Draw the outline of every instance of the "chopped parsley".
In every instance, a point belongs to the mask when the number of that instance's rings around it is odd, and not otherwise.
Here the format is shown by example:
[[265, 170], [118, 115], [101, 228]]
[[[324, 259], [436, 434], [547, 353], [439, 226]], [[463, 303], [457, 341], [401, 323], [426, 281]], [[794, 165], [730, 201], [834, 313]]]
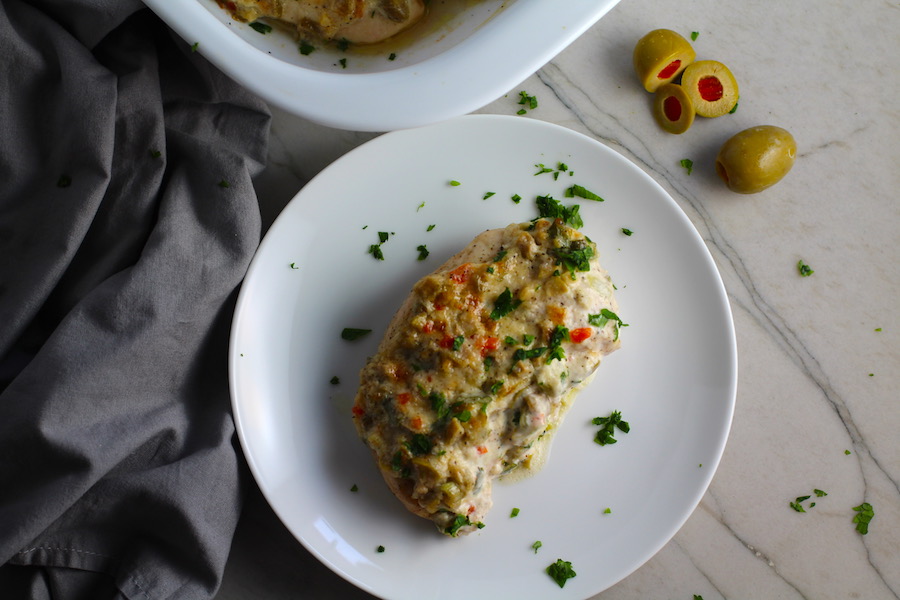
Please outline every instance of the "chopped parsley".
[[698, 31], [692, 31], [690, 35], [692, 41], [696, 41], [700, 35]]
[[270, 25], [260, 22], [256, 21], [249, 24], [250, 27], [259, 33], [264, 35], [272, 31], [272, 27]]
[[376, 549], [377, 552], [379, 553], [383, 553], [385, 552], [385, 548], [383, 545], [379, 545]]
[[563, 266], [571, 275], [572, 279], [575, 279], [576, 272], [586, 272], [590, 270], [590, 260], [594, 255], [594, 248], [589, 244], [582, 240], [574, 240], [569, 245], [551, 250], [551, 254], [557, 258], [557, 263]]
[[[518, 104], [525, 106], [532, 110], [536, 109], [538, 106], [538, 101], [536, 96], [529, 95], [526, 91], [520, 91]], [[526, 114], [527, 111], [525, 107], [516, 112], [520, 115]]]
[[803, 262], [803, 260], [799, 260], [797, 264], [798, 271], [801, 277], [806, 277], [811, 276], [815, 271], [808, 265]]
[[534, 173], [535, 176], [551, 172], [554, 170], [542, 163], [539, 163], [534, 165], [538, 170], [536, 173]]
[[162, 152], [157, 149], [152, 149], [148, 151], [150, 152], [149, 153], [152, 158], [157, 158], [161, 157]]
[[330, 379], [330, 383], [333, 385], [338, 385], [340, 382], [340, 380], [338, 376], [334, 376]]
[[218, 184], [219, 187], [224, 188], [228, 188], [231, 186], [230, 185], [227, 181], [223, 179]]
[[197, 52], [199, 47], [199, 42], [196, 42], [191, 45], [191, 52]]
[[506, 288], [498, 297], [495, 301], [493, 310], [490, 315], [491, 320], [498, 320], [507, 315], [521, 305], [522, 301], [517, 298], [513, 298], [509, 288]]
[[428, 257], [430, 253], [427, 249], [426, 245], [422, 244], [422, 245], [417, 246], [417, 251], [419, 252], [417, 260], [424, 261]]
[[542, 546], [542, 542], [538, 540], [533, 543], [531, 547], [533, 549], [535, 554], [537, 554], [538, 549]]
[[513, 518], [518, 516], [520, 511], [520, 509], [518, 508], [514, 508], [511, 510], [510, 517], [511, 518]]
[[729, 114], [733, 114], [737, 111], [739, 103], [737, 100], [734, 105], [730, 111], [729, 110]]
[[426, 229], [427, 232], [429, 232], [433, 230], [436, 226], [435, 224], [430, 224]]
[[315, 46], [306, 41], [301, 41], [299, 44], [299, 51], [302, 55], [307, 56], [311, 54], [312, 52], [316, 50]]
[[846, 455], [850, 455], [852, 454], [850, 450], [849, 449], [845, 449], [844, 454]]
[[536, 201], [539, 214], [539, 218], [549, 218], [554, 219], [559, 218], [572, 227], [578, 229], [583, 226], [583, 221], [579, 213], [580, 209], [580, 205], [572, 205], [568, 207], [563, 206], [559, 201], [550, 196], [537, 196]]
[[385, 260], [383, 252], [381, 246], [388, 241], [390, 235], [388, 232], [380, 231], [376, 234], [378, 235], [379, 243], [370, 245], [367, 252], [373, 255], [374, 258], [378, 260]]
[[806, 512], [801, 503], [810, 498], [810, 496], [805, 496], [797, 497], [794, 502], [790, 502], [789, 505], [792, 509], [798, 512], [804, 513]]
[[457, 514], [454, 520], [443, 532], [452, 537], [456, 537], [460, 528], [467, 526], [474, 525], [480, 529], [484, 527], [484, 523], [480, 522], [474, 523], [471, 522], [468, 516]]
[[611, 508], [608, 507], [604, 509], [603, 514], [611, 514]]
[[633, 235], [633, 231], [627, 228], [622, 228], [621, 230], [623, 234], [627, 236], [631, 236]]
[[409, 442], [406, 442], [405, 447], [415, 456], [420, 456], [428, 454], [431, 452], [433, 445], [432, 441], [427, 435], [420, 433], [416, 433]]
[[605, 200], [595, 193], [577, 184], [566, 189], [565, 193], [565, 197], [571, 198], [574, 197], [578, 197], [594, 201], [602, 202]]
[[351, 492], [358, 492], [359, 489], [357, 485], [355, 484], [354, 483], [350, 489]]
[[395, 52], [394, 54], [393, 52], [389, 54], [388, 59], [389, 61], [393, 61], [395, 60], [397, 56]]
[[460, 186], [461, 184], [459, 181], [455, 180], [450, 180], [449, 183], [449, 185], [453, 187]]
[[613, 444], [618, 441], [614, 438], [616, 428], [627, 434], [630, 430], [630, 426], [628, 422], [621, 420], [621, 411], [613, 411], [609, 417], [596, 417], [592, 420], [592, 424], [602, 428], [595, 434], [594, 441], [601, 446]]
[[292, 270], [297, 270], [299, 269], [299, 265], [298, 267], [295, 262], [291, 262], [290, 265], [289, 265]]
[[450, 408], [447, 404], [446, 399], [440, 392], [431, 392], [428, 397], [431, 403], [432, 407], [436, 414], [438, 421], [444, 420], [449, 416]]
[[687, 173], [687, 175], [691, 175], [693, 167], [693, 161], [690, 159], [684, 158], [686, 159], [681, 159], [680, 164], [682, 167], [686, 169]]
[[511, 199], [514, 203], [519, 204], [522, 198], [519, 194], [513, 194], [511, 197]]
[[461, 347], [465, 340], [464, 335], [459, 335], [453, 338], [452, 351], [458, 351]]
[[496, 361], [495, 357], [490, 355], [484, 358], [483, 363], [485, 371], [487, 371], [491, 369], [494, 365]]
[[575, 572], [572, 568], [571, 562], [560, 559], [557, 559], [557, 561], [546, 568], [547, 574], [558, 584], [560, 588], [563, 588], [567, 580], [576, 576]]
[[863, 535], [868, 534], [868, 526], [874, 515], [873, 507], [868, 503], [864, 502], [858, 506], [853, 508], [857, 513], [854, 517], [852, 522], [856, 524], [856, 531]]
[[496, 192], [489, 191], [485, 193], [482, 199], [485, 200], [486, 200], [496, 194], [494, 193]]
[[549, 349], [545, 347], [538, 347], [536, 348], [528, 349], [518, 348], [513, 354], [513, 361], [518, 362], [524, 360], [528, 360], [540, 357]]
[[417, 212], [426, 205], [425, 201], [422, 201], [417, 207], [416, 212]]
[[814, 494], [818, 497], [823, 497], [828, 495], [827, 493], [822, 490], [818, 489], [814, 489]]
[[352, 341], [359, 339], [370, 333], [371, 333], [372, 329], [348, 328], [344, 328], [341, 333], [341, 338], [345, 340]]
[[508, 253], [508, 250], [504, 249], [501, 248], [491, 261], [494, 262], [499, 262], [505, 258]]
[[628, 326], [628, 324], [623, 323], [619, 317], [611, 310], [605, 308], [598, 314], [588, 314], [588, 321], [591, 325], [602, 329], [609, 321], [613, 321], [616, 325], [613, 341], [617, 340], [619, 335], [619, 328]]

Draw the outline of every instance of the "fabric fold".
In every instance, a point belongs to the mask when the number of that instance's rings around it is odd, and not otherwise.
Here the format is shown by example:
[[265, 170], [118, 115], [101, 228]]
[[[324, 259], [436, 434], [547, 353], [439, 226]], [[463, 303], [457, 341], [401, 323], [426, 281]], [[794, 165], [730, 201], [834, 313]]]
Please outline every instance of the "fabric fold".
[[227, 375], [228, 332], [237, 291], [260, 238], [260, 216], [251, 180], [265, 164], [270, 117], [264, 104], [213, 68], [138, 2], [105, 0], [8, 0], [0, 4], [0, 80], [14, 83], [0, 101], [0, 352], [0, 588], [20, 591], [23, 597], [74, 598], [211, 598], [219, 584], [239, 514], [245, 473], [231, 416]]

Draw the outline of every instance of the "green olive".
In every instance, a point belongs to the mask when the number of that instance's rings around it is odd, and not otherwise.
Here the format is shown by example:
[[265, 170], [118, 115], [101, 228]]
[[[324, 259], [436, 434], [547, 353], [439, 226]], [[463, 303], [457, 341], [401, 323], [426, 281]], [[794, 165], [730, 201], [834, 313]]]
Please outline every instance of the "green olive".
[[796, 155], [796, 142], [789, 132], [779, 127], [766, 125], [753, 127], [739, 132], [724, 143], [719, 152], [715, 164], [716, 171], [731, 191], [747, 194], [760, 192], [780, 181], [792, 168]]
[[657, 29], [648, 33], [639, 40], [634, 48], [633, 59], [634, 68], [638, 77], [646, 90], [651, 93], [656, 91], [661, 85], [671, 82], [690, 64], [694, 61], [696, 54], [690, 43], [678, 33], [667, 29]]
[[653, 113], [659, 125], [668, 132], [675, 134], [681, 134], [688, 130], [694, 121], [695, 113], [692, 102], [680, 85], [670, 83], [659, 87], [656, 92], [654, 102]]
[[739, 90], [737, 82], [728, 67], [718, 61], [710, 60], [696, 61], [687, 67], [682, 78], [681, 84], [693, 102], [697, 115], [704, 117], [718, 117], [730, 112], [736, 105], [739, 95]]

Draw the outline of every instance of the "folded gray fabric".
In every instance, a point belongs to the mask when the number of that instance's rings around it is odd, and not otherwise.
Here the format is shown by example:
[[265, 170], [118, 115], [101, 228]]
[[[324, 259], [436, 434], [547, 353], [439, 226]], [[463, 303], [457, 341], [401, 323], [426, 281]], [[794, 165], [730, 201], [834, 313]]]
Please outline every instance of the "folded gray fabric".
[[218, 72], [135, 0], [3, 0], [0, 4], [0, 280], [0, 565], [1, 598], [209, 598], [219, 585], [240, 510], [242, 483], [248, 483], [230, 414], [226, 361], [230, 320], [237, 289], [260, 238], [259, 212], [251, 181], [265, 161], [269, 116], [264, 105]]

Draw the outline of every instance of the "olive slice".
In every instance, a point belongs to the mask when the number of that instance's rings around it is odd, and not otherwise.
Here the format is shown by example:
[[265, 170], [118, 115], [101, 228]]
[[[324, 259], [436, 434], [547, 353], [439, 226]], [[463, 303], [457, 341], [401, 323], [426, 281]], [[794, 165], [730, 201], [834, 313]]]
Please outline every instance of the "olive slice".
[[639, 40], [634, 48], [633, 63], [636, 74], [648, 92], [654, 92], [662, 85], [670, 82], [683, 72], [686, 67], [694, 61], [696, 54], [689, 41], [676, 32], [666, 29], [657, 29], [648, 33]]
[[718, 61], [710, 60], [696, 61], [686, 68], [682, 77], [681, 84], [691, 99], [697, 115], [704, 117], [718, 117], [731, 111], [738, 101], [739, 91], [737, 82], [728, 67]]
[[659, 125], [665, 130], [674, 134], [681, 134], [688, 130], [694, 121], [695, 111], [692, 101], [681, 86], [673, 83], [669, 83], [657, 88], [654, 100], [653, 113]]

